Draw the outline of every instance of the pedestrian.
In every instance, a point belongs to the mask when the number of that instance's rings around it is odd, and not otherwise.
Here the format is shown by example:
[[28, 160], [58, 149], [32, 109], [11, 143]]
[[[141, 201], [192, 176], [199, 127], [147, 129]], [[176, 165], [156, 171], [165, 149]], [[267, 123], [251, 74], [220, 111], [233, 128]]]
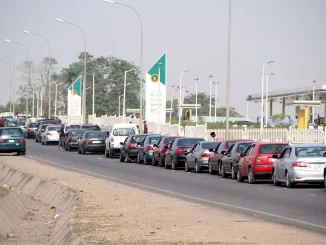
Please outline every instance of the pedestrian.
[[220, 140], [219, 137], [216, 136], [215, 132], [211, 132], [210, 134], [213, 139], [213, 141], [219, 141]]
[[144, 128], [143, 133], [146, 134], [148, 133], [148, 129], [146, 121], [144, 121]]
[[4, 119], [5, 118], [1, 117], [0, 122], [0, 127], [3, 127], [4, 125]]
[[63, 144], [62, 144], [64, 137], [64, 126], [63, 124], [59, 132], [59, 141], [58, 148], [60, 151], [61, 147], [63, 150]]

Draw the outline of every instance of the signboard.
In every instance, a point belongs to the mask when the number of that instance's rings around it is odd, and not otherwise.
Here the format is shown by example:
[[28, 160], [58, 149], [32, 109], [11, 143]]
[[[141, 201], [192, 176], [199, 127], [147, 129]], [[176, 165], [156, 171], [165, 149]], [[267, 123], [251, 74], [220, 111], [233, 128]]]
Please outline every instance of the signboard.
[[68, 112], [68, 116], [81, 116], [82, 111], [81, 110], [82, 101], [81, 98], [81, 92], [82, 76], [79, 76], [72, 84], [68, 89]]

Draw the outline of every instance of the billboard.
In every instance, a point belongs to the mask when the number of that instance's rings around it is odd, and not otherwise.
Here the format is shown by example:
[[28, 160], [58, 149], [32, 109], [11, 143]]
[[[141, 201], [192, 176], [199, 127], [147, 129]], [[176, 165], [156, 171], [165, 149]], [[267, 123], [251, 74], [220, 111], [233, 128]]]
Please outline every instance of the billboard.
[[67, 115], [70, 116], [80, 116], [82, 115], [82, 111], [81, 109], [82, 105], [81, 92], [82, 76], [79, 76], [72, 84], [68, 89], [68, 98], [67, 96], [68, 102], [68, 111]]

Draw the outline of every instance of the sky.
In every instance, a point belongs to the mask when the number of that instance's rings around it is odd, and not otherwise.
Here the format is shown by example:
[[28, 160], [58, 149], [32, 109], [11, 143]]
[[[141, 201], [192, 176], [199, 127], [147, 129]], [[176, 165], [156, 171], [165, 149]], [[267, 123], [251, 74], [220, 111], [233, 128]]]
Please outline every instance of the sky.
[[[246, 117], [246, 96], [261, 92], [261, 75], [262, 65], [271, 60], [276, 61], [266, 68], [266, 73], [276, 73], [269, 80], [269, 91], [313, 86], [311, 81], [316, 80], [316, 85], [326, 84], [326, 47], [326, 17], [324, 13], [326, 6], [326, 0], [232, 0], [231, 41], [231, 106]], [[39, 63], [48, 53], [48, 48], [44, 40], [36, 36], [23, 33], [23, 29], [41, 34], [49, 40], [52, 54], [58, 61], [58, 67], [66, 67], [71, 63], [77, 61], [77, 56], [84, 50], [84, 41], [81, 32], [73, 26], [67, 24], [55, 22], [55, 17], [78, 24], [85, 33], [87, 41], [87, 52], [96, 57], [110, 55], [140, 64], [140, 25], [136, 14], [129, 9], [120, 5], [107, 3], [101, 0], [0, 0], [0, 54], [8, 56], [18, 65], [26, 59], [25, 51], [21, 47], [1, 40], [9, 39], [22, 43], [28, 49], [30, 60]], [[123, 0], [119, 1], [134, 7], [139, 13], [143, 22], [144, 50], [144, 71], [149, 70], [151, 65], [167, 50], [167, 100], [172, 98], [172, 85], [178, 85], [181, 72], [187, 69], [192, 70], [183, 76], [183, 84], [190, 92], [195, 93], [195, 78], [199, 78], [198, 84], [199, 92], [209, 93], [209, 75], [213, 75], [212, 81], [218, 82], [218, 106], [225, 106], [226, 100], [228, 23], [228, 0]], [[0, 104], [5, 104], [9, 98], [8, 92], [10, 77], [9, 67], [0, 55], [0, 69], [1, 79]], [[259, 104], [251, 103], [249, 107], [249, 116], [254, 119], [260, 114]], [[280, 103], [275, 103], [273, 113], [281, 113]], [[286, 114], [294, 115], [294, 108], [287, 105]], [[17, 71], [16, 83], [21, 84], [20, 75]], [[322, 111], [322, 107], [315, 112]]]

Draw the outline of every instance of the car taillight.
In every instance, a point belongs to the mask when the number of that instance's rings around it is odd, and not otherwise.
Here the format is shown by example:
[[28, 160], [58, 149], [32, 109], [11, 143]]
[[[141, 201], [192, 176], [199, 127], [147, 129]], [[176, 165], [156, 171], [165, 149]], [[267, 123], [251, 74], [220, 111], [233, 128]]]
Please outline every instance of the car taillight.
[[22, 143], [26, 142], [25, 141], [25, 139], [21, 139], [17, 142]]
[[150, 146], [147, 147], [148, 150], [154, 150], [154, 147], [150, 145]]
[[5, 141], [4, 140], [0, 140], [0, 143], [4, 143]]
[[114, 146], [114, 138], [112, 136], [111, 141], [112, 146]]
[[293, 162], [292, 165], [294, 167], [307, 167], [307, 164], [303, 162]]
[[263, 161], [263, 157], [261, 156], [257, 156], [256, 161], [257, 162], [262, 162]]
[[52, 134], [48, 132], [47, 135], [51, 135]]
[[160, 152], [163, 154], [164, 154], [168, 151], [165, 149], [164, 149]]
[[176, 153], [181, 154], [185, 153], [184, 152], [182, 148], [178, 148], [176, 151]]
[[70, 142], [76, 142], [78, 141], [74, 139], [70, 139]]
[[210, 157], [210, 154], [208, 153], [203, 153], [202, 152], [201, 157]]
[[129, 145], [129, 149], [132, 149], [136, 147], [136, 145], [132, 143], [130, 144]]
[[31, 131], [33, 129], [29, 128], [28, 127], [28, 131]]
[[88, 144], [88, 140], [84, 140], [83, 143], [84, 144]]

